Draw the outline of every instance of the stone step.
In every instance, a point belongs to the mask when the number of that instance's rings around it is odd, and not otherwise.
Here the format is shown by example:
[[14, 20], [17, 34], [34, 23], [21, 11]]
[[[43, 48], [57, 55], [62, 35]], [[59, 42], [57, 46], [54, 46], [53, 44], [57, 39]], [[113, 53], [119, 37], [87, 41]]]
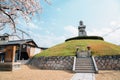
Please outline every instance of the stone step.
[[91, 62], [93, 60], [76, 60], [76, 62]]
[[76, 62], [76, 64], [94, 64], [91, 62]]
[[77, 65], [74, 67], [95, 67], [92, 65]]
[[76, 64], [94, 64], [91, 62], [76, 62]]
[[75, 65], [75, 67], [84, 67], [88, 66], [89, 67], [93, 67], [93, 65]]
[[76, 62], [76, 64], [94, 64], [91, 62]]
[[76, 61], [93, 61], [90, 59], [76, 59]]
[[91, 62], [93, 60], [76, 60], [76, 62]]
[[81, 65], [79, 66], [78, 64], [76, 67], [75, 65], [75, 69], [77, 67], [95, 67], [91, 65], [92, 66], [88, 65], [87, 66]]
[[82, 57], [78, 58], [75, 59], [79, 60], [81, 59], [82, 61], [82, 59], [85, 60], [86, 59], [87, 60], [92, 58], [90, 57]]
[[81, 56], [80, 58], [75, 58], [78, 60], [82, 59], [81, 60], [83, 59], [84, 61], [86, 59], [87, 60], [92, 58], [90, 57], [84, 57], [82, 58]]
[[75, 67], [76, 66], [93, 66], [93, 63], [76, 63]]
[[89, 72], [90, 71], [95, 72], [95, 70], [93, 69], [88, 70], [90, 69], [77, 69], [74, 71], [79, 71], [84, 72], [82, 71], [87, 72], [88, 71]]
[[95, 68], [92, 66], [75, 66], [75, 68], [81, 67], [82, 69], [82, 67], [85, 68]]
[[93, 66], [93, 64], [77, 64], [74, 66]]
[[90, 59], [82, 58], [80, 59], [75, 59], [78, 60], [92, 60]]
[[94, 67], [75, 67], [75, 70], [94, 70]]
[[91, 60], [76, 60], [76, 62], [91, 62]]
[[93, 70], [76, 70], [73, 72], [80, 73], [95, 73], [95, 71]]

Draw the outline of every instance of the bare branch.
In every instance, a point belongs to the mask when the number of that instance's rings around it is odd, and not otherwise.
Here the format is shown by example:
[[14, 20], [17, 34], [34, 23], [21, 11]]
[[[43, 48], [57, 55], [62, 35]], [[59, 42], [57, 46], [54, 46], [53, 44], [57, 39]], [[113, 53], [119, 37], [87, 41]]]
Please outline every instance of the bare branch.
[[1, 11], [6, 15], [8, 16], [12, 23], [14, 28], [15, 33], [16, 31], [15, 27], [16, 29], [15, 23], [12, 17], [3, 10], [0, 8], [0, 12]]

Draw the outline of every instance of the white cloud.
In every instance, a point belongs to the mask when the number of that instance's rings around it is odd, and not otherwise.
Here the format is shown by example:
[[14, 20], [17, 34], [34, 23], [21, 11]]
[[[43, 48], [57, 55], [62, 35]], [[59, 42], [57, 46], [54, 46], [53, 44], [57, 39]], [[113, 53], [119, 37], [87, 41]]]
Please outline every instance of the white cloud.
[[115, 21], [111, 21], [110, 24], [112, 26], [116, 26], [117, 22]]
[[46, 47], [50, 47], [63, 42], [65, 38], [62, 36], [53, 36], [48, 35], [44, 36], [39, 36], [38, 38], [40, 42], [38, 42], [38, 44]]
[[27, 28], [32, 29], [30, 30], [37, 29], [41, 30], [42, 28], [37, 25], [40, 25], [32, 22], [33, 21], [25, 22], [25, 21], [21, 19], [17, 19], [18, 28], [21, 28], [25, 30]]
[[97, 29], [97, 28], [90, 31], [88, 31], [88, 35], [100, 36], [104, 38], [106, 42], [107, 41], [118, 45], [119, 43], [120, 45], [120, 36], [119, 38], [120, 31], [120, 27], [119, 29], [117, 28], [106, 27], [106, 28]]
[[119, 45], [120, 43], [120, 39], [119, 35], [120, 33], [120, 29], [112, 33], [105, 37], [104, 37], [106, 41]]
[[110, 24], [111, 26], [116, 27], [120, 26], [120, 21], [111, 21]]
[[78, 35], [78, 29], [76, 27], [69, 25], [71, 26], [68, 26], [64, 27], [64, 29], [66, 33], [65, 35], [67, 36], [65, 37], [76, 36]]
[[65, 37], [63, 36], [57, 36], [53, 33], [51, 33], [47, 31], [49, 34], [49, 35], [33, 34], [32, 37], [35, 41], [40, 47], [50, 47], [63, 42], [65, 41]]
[[99, 36], [103, 36], [108, 33], [113, 29], [109, 28], [105, 28], [97, 29], [99, 28], [95, 28], [87, 32], [88, 36], [90, 35], [95, 36], [93, 35]]

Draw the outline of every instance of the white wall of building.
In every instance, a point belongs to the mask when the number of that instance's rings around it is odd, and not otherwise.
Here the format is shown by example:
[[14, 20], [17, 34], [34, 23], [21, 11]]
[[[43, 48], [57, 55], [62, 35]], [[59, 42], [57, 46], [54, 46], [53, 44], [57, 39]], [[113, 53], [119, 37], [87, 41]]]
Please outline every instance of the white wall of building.
[[41, 52], [41, 49], [39, 48], [35, 48], [34, 54], [37, 54]]

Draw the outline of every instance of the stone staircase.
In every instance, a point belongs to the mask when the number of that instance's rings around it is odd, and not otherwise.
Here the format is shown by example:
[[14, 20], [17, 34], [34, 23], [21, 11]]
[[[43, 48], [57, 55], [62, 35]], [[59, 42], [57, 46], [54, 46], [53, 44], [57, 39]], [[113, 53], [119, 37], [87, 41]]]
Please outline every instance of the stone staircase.
[[88, 58], [76, 58], [75, 71], [75, 72], [79, 73], [77, 72], [84, 73], [94, 73], [95, 71], [95, 69], [91, 58], [89, 57], [90, 58], [86, 57]]
[[77, 73], [96, 73], [97, 71], [97, 67], [93, 57], [92, 57], [89, 55], [87, 55], [87, 52], [84, 52], [76, 54], [78, 55], [77, 58], [74, 59], [74, 62], [73, 71]]

